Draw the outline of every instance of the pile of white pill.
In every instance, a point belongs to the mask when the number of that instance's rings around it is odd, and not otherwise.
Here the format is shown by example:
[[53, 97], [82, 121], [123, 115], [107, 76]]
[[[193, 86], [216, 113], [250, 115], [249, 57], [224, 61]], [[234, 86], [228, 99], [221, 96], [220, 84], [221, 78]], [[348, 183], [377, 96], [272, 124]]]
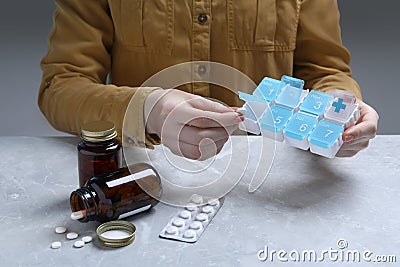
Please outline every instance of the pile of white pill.
[[[78, 238], [79, 236], [79, 234], [74, 232], [69, 232], [67, 233], [67, 228], [63, 226], [60, 226], [55, 228], [55, 233], [58, 234], [63, 234], [68, 233], [66, 235], [66, 239], [70, 240], [74, 240]], [[83, 236], [81, 239], [74, 242], [73, 247], [78, 248], [83, 248], [86, 243], [90, 243], [92, 241], [92, 237], [90, 236]], [[53, 249], [57, 249], [61, 248], [62, 244], [60, 241], [56, 241], [51, 244], [51, 248]]]

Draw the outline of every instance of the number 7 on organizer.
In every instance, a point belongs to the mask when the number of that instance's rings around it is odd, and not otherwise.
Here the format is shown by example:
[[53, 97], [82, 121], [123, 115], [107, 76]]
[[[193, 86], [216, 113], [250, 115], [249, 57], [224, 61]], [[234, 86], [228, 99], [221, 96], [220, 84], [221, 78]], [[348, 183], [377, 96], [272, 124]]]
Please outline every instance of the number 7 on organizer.
[[334, 132], [331, 130], [327, 130], [327, 132], [325, 136], [324, 137], [326, 138]]

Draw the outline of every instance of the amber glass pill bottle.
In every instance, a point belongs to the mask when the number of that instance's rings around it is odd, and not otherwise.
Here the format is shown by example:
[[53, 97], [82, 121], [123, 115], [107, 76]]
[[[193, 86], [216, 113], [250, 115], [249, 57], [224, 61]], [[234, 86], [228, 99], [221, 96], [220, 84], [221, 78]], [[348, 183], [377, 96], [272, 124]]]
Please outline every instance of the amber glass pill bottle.
[[97, 121], [95, 122], [91, 122], [84, 125], [81, 130], [81, 137], [82, 139], [77, 148], [78, 152], [79, 185], [82, 186], [92, 177], [112, 171], [122, 167], [122, 144], [116, 139], [117, 135], [113, 122], [101, 121]]
[[72, 213], [71, 218], [75, 219], [81, 222], [95, 221], [104, 222], [121, 219], [149, 209], [157, 204], [162, 192], [160, 177], [153, 167], [145, 163], [139, 163], [129, 167], [124, 167], [112, 172], [94, 177], [89, 180], [86, 185], [72, 192], [70, 198], [70, 202]]

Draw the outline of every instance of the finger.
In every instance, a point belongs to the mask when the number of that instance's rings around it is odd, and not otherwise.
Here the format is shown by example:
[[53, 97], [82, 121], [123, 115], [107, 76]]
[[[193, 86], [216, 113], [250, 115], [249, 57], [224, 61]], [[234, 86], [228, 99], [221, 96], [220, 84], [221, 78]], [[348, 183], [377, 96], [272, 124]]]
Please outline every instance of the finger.
[[194, 160], [198, 160], [202, 159], [203, 160], [212, 156], [218, 153], [222, 148], [226, 141], [225, 140], [221, 140], [214, 142], [202, 142], [201, 146], [191, 144], [184, 142], [178, 142], [175, 140], [164, 140], [163, 144], [169, 148], [171, 152], [177, 155]]
[[211, 146], [207, 145], [203, 147], [203, 144], [200, 145], [200, 147], [201, 157], [197, 160], [203, 161], [212, 157], [216, 156], [222, 149], [226, 142], [227, 141], [221, 140], [211, 144]]
[[187, 143], [195, 145], [199, 145], [201, 141], [207, 138], [211, 138], [214, 142], [220, 140], [227, 139], [229, 138], [229, 134], [226, 129], [221, 127], [217, 128], [204, 128], [206, 129], [189, 126], [185, 126], [179, 134], [179, 136], [177, 136], [179, 140]]
[[[229, 136], [230, 135], [235, 131], [238, 129], [239, 125], [234, 125], [232, 126], [228, 126], [223, 128], [228, 132]], [[240, 119], [241, 117], [241, 121], [243, 121], [244, 117], [243, 120], [241, 116]]]
[[[191, 122], [191, 125], [202, 128], [228, 126], [239, 124], [241, 121], [239, 114], [235, 112], [231, 109], [222, 105], [222, 104], [207, 100], [199, 96], [194, 96], [189, 94], [190, 98], [182, 101], [178, 103], [173, 101], [172, 102], [168, 102], [163, 106], [167, 106], [164, 111], [159, 115], [165, 114], [164, 123], [165, 125], [169, 120], [168, 124], [172, 124], [173, 122], [177, 122], [181, 124], [186, 124]], [[219, 108], [213, 108], [214, 110], [223, 111], [225, 112], [223, 113], [207, 110], [201, 110], [207, 108], [207, 105], [200, 108], [202, 109], [193, 106], [192, 103], [196, 103], [196, 105], [200, 105], [200, 103], [208, 103], [208, 108], [211, 102], [215, 106], [219, 106]]]
[[353, 151], [347, 150], [343, 151], [341, 150], [337, 153], [336, 157], [352, 157], [356, 155], [359, 151]]
[[194, 108], [205, 111], [210, 111], [220, 113], [232, 112], [233, 111], [231, 107], [226, 106], [221, 103], [207, 99], [203, 97], [196, 97], [194, 98], [189, 100], [189, 102]]
[[367, 121], [361, 121], [360, 123], [347, 129], [344, 133], [343, 136], [343, 141], [348, 142], [366, 137], [371, 139], [375, 137], [377, 129], [376, 123], [375, 122]]
[[178, 156], [183, 157], [194, 160], [198, 159], [201, 155], [198, 149], [198, 146], [190, 144], [183, 142], [178, 142], [178, 146], [177, 144], [176, 146], [174, 141], [174, 145], [169, 144], [168, 142], [164, 142], [164, 145], [168, 147], [171, 151], [174, 154]]
[[369, 145], [369, 139], [365, 140], [364, 138], [364, 140], [356, 143], [350, 144], [344, 144], [341, 148], [341, 150], [348, 151], [357, 150], [355, 151], [360, 151], [367, 148]]
[[169, 140], [183, 141], [192, 144], [197, 145], [204, 139], [209, 138], [215, 141], [224, 139], [228, 139], [230, 134], [232, 134], [238, 127], [238, 125], [225, 127], [225, 128], [221, 127], [217, 128], [216, 127], [212, 128], [199, 128], [187, 125], [183, 125], [175, 124], [171, 125], [165, 124], [161, 131], [161, 139], [164, 140], [168, 139]]
[[[226, 106], [221, 103], [207, 99], [203, 97], [196, 97], [187, 101], [191, 104], [194, 109], [198, 112], [202, 114], [201, 117], [208, 118], [221, 124], [225, 126], [228, 126], [236, 124], [241, 121], [239, 114], [237, 114], [235, 109], [228, 106]], [[198, 123], [203, 124], [201, 120], [197, 122], [193, 125], [198, 127], [200, 126], [195, 124]]]
[[343, 141], [348, 142], [365, 137], [374, 138], [376, 134], [379, 116], [373, 108], [362, 102], [361, 103], [360, 113], [361, 112], [360, 122], [354, 126], [350, 127], [351, 128], [346, 129], [343, 135]]
[[233, 111], [224, 113], [219, 113], [208, 111], [204, 111], [196, 109], [192, 109], [188, 108], [182, 116], [180, 122], [182, 123], [189, 124], [196, 127], [201, 128], [223, 127], [234, 126], [238, 125], [241, 121], [239, 114]]
[[200, 128], [225, 127], [229, 126], [238, 125], [241, 121], [239, 114], [228, 108], [229, 112], [221, 113], [210, 111], [206, 111], [195, 108], [187, 102], [183, 102], [171, 110], [165, 120], [164, 124], [172, 124], [175, 122], [182, 124], [189, 124], [196, 127]]
[[352, 147], [357, 145], [361, 143], [368, 142], [370, 141], [368, 140], [372, 140], [368, 137], [363, 137], [363, 138], [352, 140], [353, 141], [343, 143], [342, 148]]

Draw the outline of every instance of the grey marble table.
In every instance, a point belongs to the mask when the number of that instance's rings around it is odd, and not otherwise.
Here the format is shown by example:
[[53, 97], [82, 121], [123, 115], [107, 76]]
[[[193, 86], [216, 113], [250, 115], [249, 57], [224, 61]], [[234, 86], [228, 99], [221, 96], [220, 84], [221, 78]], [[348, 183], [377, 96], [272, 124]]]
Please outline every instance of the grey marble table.
[[[365, 151], [350, 159], [328, 159], [295, 149], [283, 144], [277, 144], [275, 159], [268, 177], [264, 184], [253, 194], [247, 193], [248, 182], [242, 180], [226, 197], [224, 205], [197, 243], [190, 244], [161, 239], [157, 236], [163, 227], [176, 212], [176, 208], [161, 203], [151, 211], [127, 218], [138, 227], [135, 243], [121, 249], [105, 249], [95, 241], [81, 249], [72, 248], [73, 241], [66, 240], [65, 236], [53, 233], [56, 226], [64, 225], [71, 231], [93, 235], [98, 223], [94, 222], [85, 224], [69, 220], [69, 194], [77, 185], [77, 162], [76, 145], [79, 139], [72, 138], [0, 137], [0, 196], [1, 200], [0, 217], [0, 266], [306, 266], [398, 266], [400, 261], [400, 136], [378, 136]], [[367, 254], [371, 262], [349, 263], [340, 261], [340, 254], [350, 250]], [[311, 249], [320, 258], [324, 255], [324, 262], [307, 262], [308, 253]], [[56, 250], [49, 248], [52, 241], [62, 241], [62, 247]], [[264, 261], [260, 261], [267, 246], [268, 252], [278, 251]], [[372, 262], [386, 258], [378, 256], [386, 256], [387, 261], [398, 261], [394, 263]], [[297, 253], [301, 254], [302, 263], [294, 262]], [[331, 251], [332, 261], [324, 250]], [[347, 243], [347, 248], [338, 248]]]

